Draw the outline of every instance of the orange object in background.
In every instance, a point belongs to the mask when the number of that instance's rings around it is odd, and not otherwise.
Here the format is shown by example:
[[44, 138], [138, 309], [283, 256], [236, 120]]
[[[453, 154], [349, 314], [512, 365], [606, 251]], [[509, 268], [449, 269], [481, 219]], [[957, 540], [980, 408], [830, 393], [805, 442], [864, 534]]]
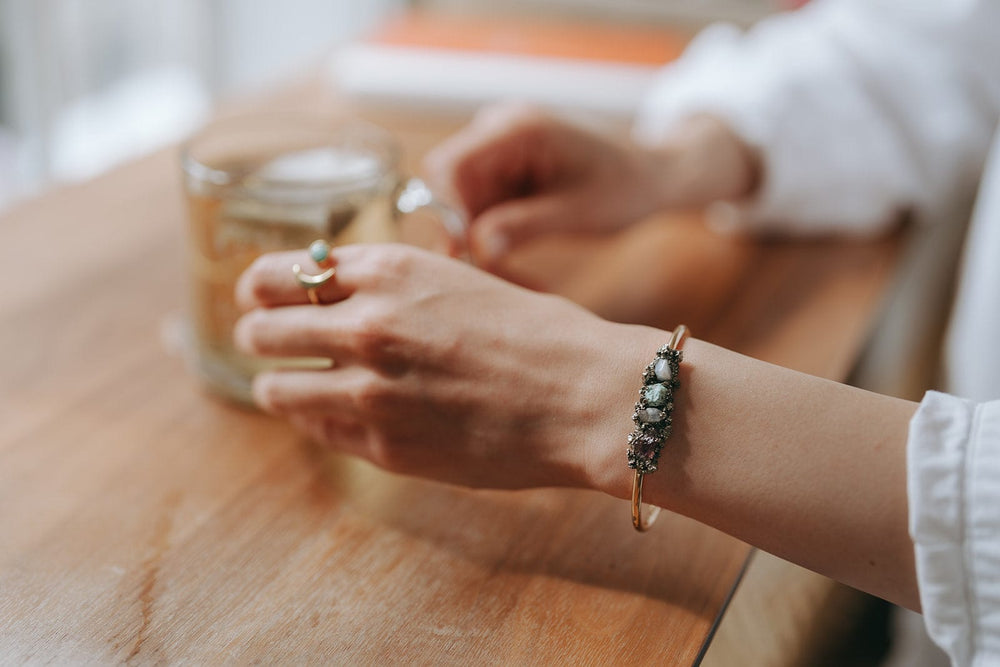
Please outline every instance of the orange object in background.
[[650, 65], [659, 65], [678, 58], [690, 37], [676, 28], [627, 25], [602, 25], [592, 22], [574, 22], [554, 20], [534, 20], [411, 12], [390, 18], [373, 32], [366, 41], [372, 44], [396, 47], [444, 49], [502, 54]]
[[406, 106], [449, 113], [464, 113], [493, 102], [515, 99], [548, 107], [594, 112], [629, 119], [636, 111], [662, 65], [680, 56], [690, 36], [677, 28], [598, 23], [550, 19], [492, 17], [414, 12], [391, 17], [361, 41], [340, 49], [331, 66], [338, 90], [354, 100], [395, 107]]

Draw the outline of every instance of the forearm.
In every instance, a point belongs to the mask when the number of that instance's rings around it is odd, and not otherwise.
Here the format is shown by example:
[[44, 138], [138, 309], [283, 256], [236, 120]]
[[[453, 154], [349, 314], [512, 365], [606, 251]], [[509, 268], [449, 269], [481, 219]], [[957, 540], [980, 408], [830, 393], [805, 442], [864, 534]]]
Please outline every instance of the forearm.
[[[674, 433], [660, 458], [659, 471], [644, 478], [644, 500], [702, 521], [774, 554], [861, 589], [914, 609], [918, 607], [911, 541], [907, 529], [906, 463], [905, 452], [908, 424], [917, 404], [871, 393], [760, 362], [694, 339], [685, 343], [680, 388], [675, 400]], [[623, 497], [630, 495], [632, 471], [625, 469], [622, 455], [619, 471], [600, 479], [605, 491]], [[650, 355], [659, 345], [651, 339]], [[637, 380], [645, 359], [636, 367]]]
[[723, 121], [710, 115], [695, 115], [679, 123], [657, 145], [647, 148], [659, 176], [658, 183], [659, 206], [663, 208], [678, 208], [701, 207], [719, 200], [740, 200], [753, 196], [762, 177], [760, 156], [748, 145]]

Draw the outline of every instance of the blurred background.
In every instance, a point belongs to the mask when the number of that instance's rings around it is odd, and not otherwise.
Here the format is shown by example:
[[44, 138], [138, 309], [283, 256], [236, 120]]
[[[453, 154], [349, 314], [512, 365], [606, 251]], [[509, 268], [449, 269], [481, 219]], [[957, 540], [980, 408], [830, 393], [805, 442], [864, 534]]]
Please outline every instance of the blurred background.
[[[124, 161], [180, 139], [203, 122], [217, 100], [263, 87], [318, 63], [336, 47], [356, 38], [393, 14], [412, 9], [466, 13], [499, 11], [486, 0], [438, 0], [431, 2], [401, 0], [135, 0], [0, 0], [0, 208], [53, 184], [84, 180]], [[783, 0], [513, 0], [504, 4], [503, 11], [524, 16], [562, 16], [599, 21], [679, 23], [693, 27], [720, 18], [746, 24], [790, 2]]]

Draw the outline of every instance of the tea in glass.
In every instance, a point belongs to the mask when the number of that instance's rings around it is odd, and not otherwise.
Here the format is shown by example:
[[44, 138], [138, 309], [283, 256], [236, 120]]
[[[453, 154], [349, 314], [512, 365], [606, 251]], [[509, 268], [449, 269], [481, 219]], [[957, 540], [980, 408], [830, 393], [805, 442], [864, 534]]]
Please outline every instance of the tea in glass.
[[[278, 114], [222, 120], [206, 128], [185, 145], [182, 157], [189, 217], [188, 252], [190, 291], [190, 334], [194, 366], [212, 390], [239, 401], [249, 403], [251, 381], [255, 372], [278, 365], [329, 365], [325, 360], [260, 359], [237, 352], [231, 339], [239, 314], [233, 292], [239, 276], [259, 255], [273, 251], [305, 248], [316, 239], [326, 239], [332, 246], [360, 242], [387, 242], [401, 240], [396, 199], [411, 183], [404, 184], [398, 169], [399, 152], [391, 135], [376, 127], [358, 122], [338, 123], [317, 118]], [[444, 235], [439, 224], [435, 240], [422, 228], [418, 244], [441, 245]], [[434, 203], [428, 196], [423, 205]]]

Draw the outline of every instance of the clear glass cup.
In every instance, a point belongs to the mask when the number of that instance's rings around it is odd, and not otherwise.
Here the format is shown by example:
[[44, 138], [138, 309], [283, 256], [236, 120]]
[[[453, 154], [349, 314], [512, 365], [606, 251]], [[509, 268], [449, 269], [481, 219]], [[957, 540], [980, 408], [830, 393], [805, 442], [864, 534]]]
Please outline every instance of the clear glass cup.
[[[279, 360], [255, 358], [236, 351], [232, 341], [233, 327], [239, 316], [233, 292], [239, 275], [261, 254], [277, 250], [304, 249], [315, 239], [325, 239], [333, 246], [359, 242], [405, 242], [443, 252], [459, 255], [466, 229], [461, 216], [438, 202], [419, 179], [405, 177], [399, 168], [400, 148], [392, 136], [383, 129], [358, 121], [338, 121], [305, 114], [267, 114], [222, 119], [207, 126], [183, 145], [181, 158], [189, 216], [188, 250], [189, 302], [188, 319], [192, 366], [214, 392], [243, 403], [251, 403], [250, 388], [253, 374], [273, 366], [315, 365], [317, 360]], [[433, 209], [434, 216], [408, 215], [423, 209]]]

